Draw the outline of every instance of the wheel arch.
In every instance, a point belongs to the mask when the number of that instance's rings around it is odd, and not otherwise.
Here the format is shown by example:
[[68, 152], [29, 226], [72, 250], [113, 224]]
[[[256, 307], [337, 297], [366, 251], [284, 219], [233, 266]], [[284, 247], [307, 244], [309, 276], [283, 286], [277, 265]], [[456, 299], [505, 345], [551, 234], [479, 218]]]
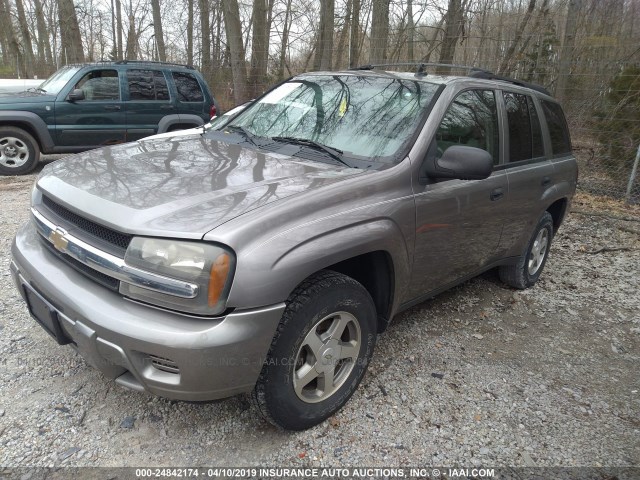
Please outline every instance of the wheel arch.
[[11, 127], [21, 129], [25, 131], [35, 139], [41, 152], [44, 153], [50, 152], [54, 145], [46, 123], [37, 115], [31, 112], [9, 111], [0, 112], [0, 127]]
[[550, 213], [553, 220], [554, 234], [558, 231], [565, 217], [569, 203], [568, 199], [565, 197], [557, 200], [547, 207], [546, 211]]
[[378, 333], [383, 333], [390, 321], [394, 295], [395, 280], [393, 260], [387, 251], [377, 250], [350, 258], [329, 266], [325, 269], [338, 272], [350, 277], [359, 282], [370, 294], [376, 306]]
[[191, 128], [203, 125], [205, 123], [203, 119], [197, 115], [187, 114], [172, 114], [164, 116], [160, 121], [159, 120], [157, 133], [164, 133], [178, 127]]

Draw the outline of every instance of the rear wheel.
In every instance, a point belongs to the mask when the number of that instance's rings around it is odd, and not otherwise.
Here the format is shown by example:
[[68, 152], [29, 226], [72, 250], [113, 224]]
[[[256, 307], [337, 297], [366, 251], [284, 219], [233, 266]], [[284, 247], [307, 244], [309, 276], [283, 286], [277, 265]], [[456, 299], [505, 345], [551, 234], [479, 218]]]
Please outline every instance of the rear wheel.
[[28, 133], [22, 129], [10, 127], [0, 127], [0, 174], [7, 175], [19, 175], [28, 173], [37, 165], [40, 156], [39, 147], [35, 139]]
[[537, 225], [524, 253], [518, 260], [516, 264], [501, 266], [499, 272], [501, 280], [508, 285], [520, 289], [525, 289], [534, 285], [541, 274], [547, 259], [550, 248], [553, 235], [553, 219], [549, 212], [544, 212]]
[[372, 299], [367, 291], [361, 284], [349, 277], [332, 271], [323, 271], [306, 279], [291, 295], [254, 391], [254, 398], [258, 407], [266, 419], [276, 425], [289, 430], [302, 430], [320, 423], [341, 408], [355, 391], [364, 374], [373, 353], [376, 336], [376, 310]]

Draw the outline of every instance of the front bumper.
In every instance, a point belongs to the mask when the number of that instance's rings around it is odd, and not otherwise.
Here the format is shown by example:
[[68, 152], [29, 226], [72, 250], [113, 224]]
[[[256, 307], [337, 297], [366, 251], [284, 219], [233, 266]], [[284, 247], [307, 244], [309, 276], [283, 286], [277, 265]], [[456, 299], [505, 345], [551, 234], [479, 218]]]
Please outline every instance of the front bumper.
[[122, 386], [177, 400], [201, 401], [218, 399], [251, 390], [256, 382], [285, 306], [280, 304], [253, 310], [236, 311], [224, 317], [212, 319], [193, 318], [142, 305], [128, 300], [92, 281], [59, 260], [43, 246], [33, 225], [30, 221], [18, 231], [13, 243], [11, 270], [16, 285], [24, 299], [23, 284], [28, 284], [56, 309], [62, 330], [86, 361]]

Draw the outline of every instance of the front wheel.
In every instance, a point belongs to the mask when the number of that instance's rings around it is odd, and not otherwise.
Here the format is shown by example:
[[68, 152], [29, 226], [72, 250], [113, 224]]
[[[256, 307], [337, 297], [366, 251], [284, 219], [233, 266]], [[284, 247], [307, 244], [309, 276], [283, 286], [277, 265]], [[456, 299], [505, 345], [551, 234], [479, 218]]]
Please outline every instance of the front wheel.
[[515, 288], [521, 289], [525, 289], [534, 285], [541, 274], [547, 259], [550, 248], [553, 235], [553, 218], [546, 210], [539, 221], [527, 246], [526, 250], [518, 260], [516, 264], [501, 266], [499, 269], [499, 274], [502, 281], [506, 284]]
[[254, 392], [254, 399], [263, 416], [273, 424], [289, 430], [301, 430], [309, 428], [322, 422], [342, 407], [355, 391], [363, 376], [373, 353], [376, 337], [376, 309], [370, 295], [362, 285], [350, 277], [331, 271], [323, 271], [309, 277], [290, 296]]
[[22, 129], [10, 127], [2, 127], [0, 130], [0, 174], [5, 175], [20, 175], [25, 174], [34, 169], [38, 162], [40, 154], [38, 144], [34, 138], [28, 133]]

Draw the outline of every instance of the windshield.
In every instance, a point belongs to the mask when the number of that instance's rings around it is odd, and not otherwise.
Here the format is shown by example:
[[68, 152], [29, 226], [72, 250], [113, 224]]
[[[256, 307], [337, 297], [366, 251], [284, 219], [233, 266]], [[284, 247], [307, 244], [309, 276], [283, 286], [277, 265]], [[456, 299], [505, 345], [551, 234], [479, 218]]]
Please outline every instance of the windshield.
[[349, 156], [364, 158], [374, 158], [385, 163], [390, 163], [419, 126], [426, 109], [440, 85], [395, 77], [362, 76], [338, 74], [333, 75], [306, 75], [281, 85], [263, 97], [236, 118], [228, 126], [241, 126], [257, 137], [282, 137], [314, 141], [337, 150]]
[[58, 94], [60, 91], [69, 81], [80, 68], [81, 67], [63, 67], [56, 72], [37, 88], [48, 94]]

